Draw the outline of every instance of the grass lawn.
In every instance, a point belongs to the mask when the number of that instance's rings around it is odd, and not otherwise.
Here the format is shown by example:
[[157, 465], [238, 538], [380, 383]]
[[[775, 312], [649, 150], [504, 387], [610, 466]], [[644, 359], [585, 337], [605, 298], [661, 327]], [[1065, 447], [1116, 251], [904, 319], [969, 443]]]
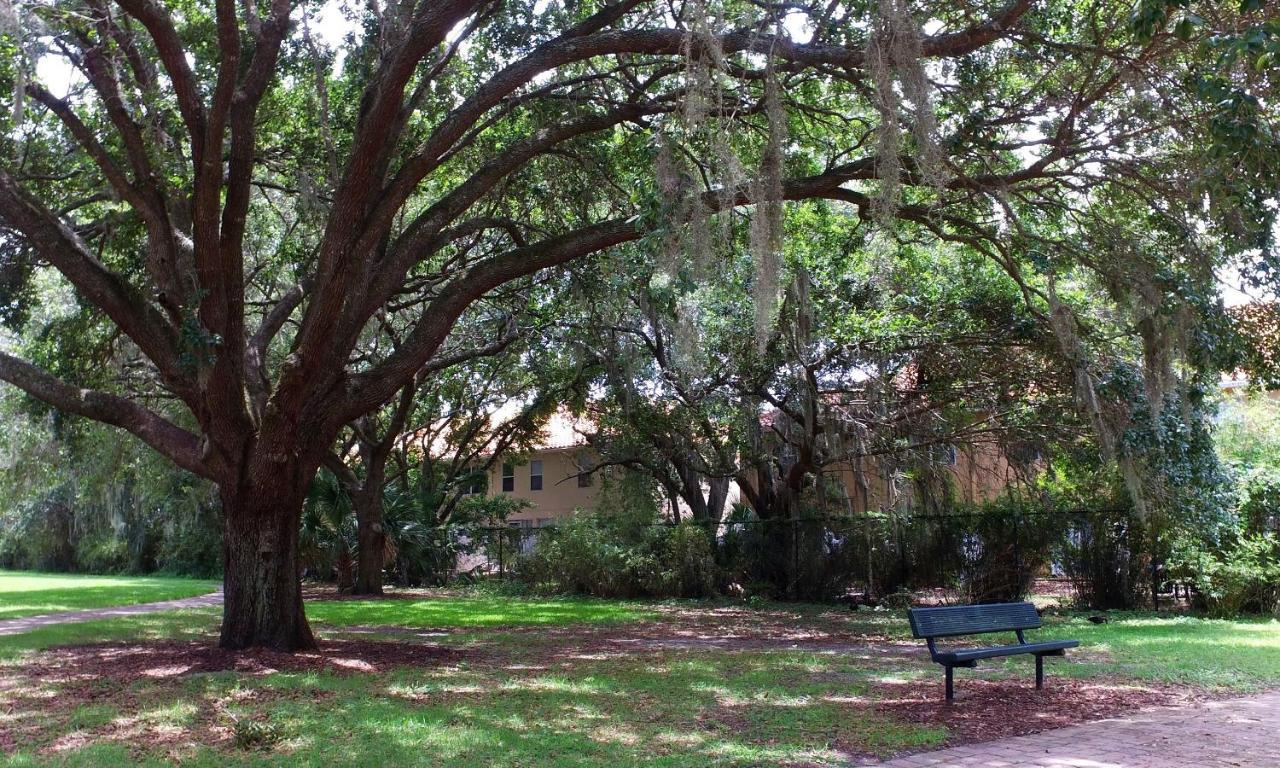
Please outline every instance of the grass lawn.
[[55, 612], [162, 601], [207, 594], [218, 587], [217, 581], [172, 577], [126, 577], [58, 574], [0, 571], [0, 620]]
[[1280, 686], [1280, 622], [1272, 620], [1217, 621], [1147, 614], [1116, 614], [1101, 627], [1072, 614], [1047, 618], [1043, 636], [1080, 638], [1080, 652], [1049, 662], [1049, 689], [1038, 695], [1031, 688], [1031, 665], [1024, 658], [961, 671], [957, 689], [974, 697], [949, 711], [940, 704], [941, 672], [912, 640], [901, 616], [812, 606], [763, 606], [697, 603], [653, 604], [582, 600], [535, 600], [461, 595], [424, 599], [315, 601], [307, 608], [326, 649], [298, 664], [281, 655], [259, 654], [227, 664], [212, 649], [218, 612], [202, 609], [47, 628], [0, 640], [0, 766], [154, 764], [281, 766], [375, 765], [476, 766], [821, 766], [846, 764], [853, 757], [924, 749], [966, 739], [965, 719], [1004, 702], [1028, 716], [1055, 717], [1071, 698], [1092, 691], [1246, 691]]
[[1115, 613], [1107, 624], [1093, 625], [1080, 616], [1061, 619], [1048, 619], [1044, 634], [1080, 639], [1091, 661], [1061, 667], [1066, 674], [1089, 675], [1100, 669], [1115, 675], [1211, 689], [1225, 689], [1244, 692], [1280, 687], [1280, 621], [1273, 618], [1248, 618], [1225, 620], [1146, 613]]
[[544, 600], [487, 596], [452, 596], [447, 599], [322, 600], [310, 603], [307, 608], [308, 617], [316, 624], [339, 626], [392, 626], [414, 628], [479, 628], [505, 626], [551, 626], [580, 623], [604, 623], [652, 618], [657, 615], [642, 603], [589, 599], [564, 599]]

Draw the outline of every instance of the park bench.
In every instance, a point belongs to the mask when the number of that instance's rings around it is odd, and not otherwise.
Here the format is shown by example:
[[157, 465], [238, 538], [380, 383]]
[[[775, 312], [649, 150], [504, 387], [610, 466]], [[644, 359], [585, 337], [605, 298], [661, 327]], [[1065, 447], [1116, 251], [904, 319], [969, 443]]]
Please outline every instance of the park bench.
[[[1065, 656], [1065, 650], [1080, 645], [1077, 640], [1059, 640], [1043, 642], [1027, 642], [1024, 631], [1041, 628], [1040, 618], [1033, 604], [1026, 602], [910, 609], [909, 618], [914, 637], [926, 640], [933, 661], [944, 666], [946, 671], [946, 701], [953, 701], [953, 671], [955, 667], [975, 668], [978, 660], [1023, 654], [1035, 655], [1036, 663], [1036, 689], [1043, 689], [1043, 656]], [[943, 652], [937, 648], [936, 639], [1002, 632], [1015, 632], [1017, 644], [972, 648], [960, 648]]]

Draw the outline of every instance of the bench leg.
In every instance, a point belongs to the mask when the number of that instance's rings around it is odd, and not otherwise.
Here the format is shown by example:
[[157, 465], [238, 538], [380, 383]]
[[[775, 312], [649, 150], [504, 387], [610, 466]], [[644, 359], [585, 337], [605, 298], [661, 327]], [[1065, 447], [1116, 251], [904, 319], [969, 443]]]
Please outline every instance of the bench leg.
[[945, 667], [945, 697], [947, 702], [952, 702], [954, 698], [953, 667], [949, 665]]
[[1044, 676], [1043, 665], [1043, 656], [1037, 653], [1035, 657], [1036, 661], [1036, 689], [1039, 690], [1043, 689]]

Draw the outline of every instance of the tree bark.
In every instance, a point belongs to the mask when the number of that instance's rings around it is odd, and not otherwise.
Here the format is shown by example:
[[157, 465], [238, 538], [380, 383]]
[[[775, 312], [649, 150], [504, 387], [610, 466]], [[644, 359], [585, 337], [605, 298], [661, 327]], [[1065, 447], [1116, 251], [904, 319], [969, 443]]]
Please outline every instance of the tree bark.
[[352, 593], [360, 595], [382, 595], [385, 545], [382, 498], [383, 483], [367, 484], [361, 492], [353, 496], [357, 520], [358, 545], [357, 556], [357, 572]]
[[298, 550], [300, 520], [306, 485], [298, 481], [303, 472], [291, 471], [282, 476], [259, 475], [264, 479], [254, 482], [247, 478], [233, 487], [221, 489], [224, 517], [224, 606], [220, 646], [227, 649], [262, 647], [283, 651], [311, 650], [317, 645], [305, 615], [301, 589]]

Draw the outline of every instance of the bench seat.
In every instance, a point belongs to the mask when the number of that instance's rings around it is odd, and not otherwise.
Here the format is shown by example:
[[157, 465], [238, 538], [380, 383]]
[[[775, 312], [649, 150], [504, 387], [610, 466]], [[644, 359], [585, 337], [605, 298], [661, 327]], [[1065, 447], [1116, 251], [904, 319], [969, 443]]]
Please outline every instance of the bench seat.
[[934, 661], [945, 664], [949, 663], [956, 664], [983, 659], [1024, 654], [1060, 655], [1067, 649], [1078, 647], [1080, 641], [1072, 640], [1055, 641], [976, 648], [958, 649], [937, 654]]
[[[1035, 657], [1036, 689], [1043, 688], [1043, 660], [1045, 656], [1064, 656], [1067, 649], [1078, 647], [1077, 640], [1057, 640], [1038, 642], [1028, 642], [1024, 631], [1041, 628], [1040, 618], [1033, 604], [1023, 602], [910, 609], [908, 614], [914, 638], [925, 639], [933, 661], [944, 667], [946, 701], [953, 701], [953, 674], [956, 667], [973, 668], [979, 660], [1018, 655], [1030, 655]], [[983, 647], [965, 647], [939, 650], [937, 640], [992, 633], [1014, 633], [1018, 643]]]

